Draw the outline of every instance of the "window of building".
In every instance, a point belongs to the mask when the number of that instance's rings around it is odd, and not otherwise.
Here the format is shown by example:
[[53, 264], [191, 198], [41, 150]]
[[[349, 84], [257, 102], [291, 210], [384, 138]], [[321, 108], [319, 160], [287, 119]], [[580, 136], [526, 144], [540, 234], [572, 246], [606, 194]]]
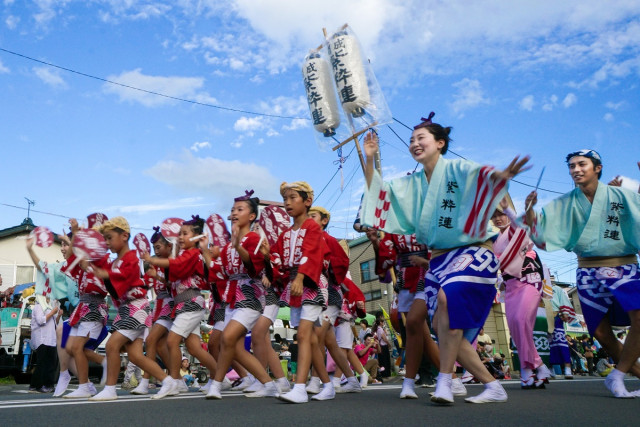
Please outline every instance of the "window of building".
[[382, 298], [382, 294], [381, 290], [372, 290], [372, 291], [364, 293], [366, 303], [367, 302], [374, 300], [380, 299]]
[[361, 281], [364, 282], [375, 280], [378, 277], [375, 273], [375, 260], [370, 260], [360, 263]]

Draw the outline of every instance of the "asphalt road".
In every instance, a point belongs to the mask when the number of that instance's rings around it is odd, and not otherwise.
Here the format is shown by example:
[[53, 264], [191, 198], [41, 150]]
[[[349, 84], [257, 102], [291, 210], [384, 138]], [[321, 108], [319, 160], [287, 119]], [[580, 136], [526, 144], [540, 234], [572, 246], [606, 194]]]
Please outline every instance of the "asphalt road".
[[[260, 399], [249, 399], [236, 392], [223, 393], [222, 401], [207, 401], [202, 393], [195, 392], [154, 401], [147, 396], [133, 396], [120, 389], [118, 401], [105, 402], [71, 401], [26, 392], [26, 386], [0, 386], [0, 425], [92, 426], [137, 425], [163, 426], [168, 425], [278, 426], [299, 425], [306, 427], [339, 425], [364, 426], [463, 425], [474, 426], [534, 425], [589, 426], [640, 426], [640, 398], [625, 400], [612, 398], [600, 378], [579, 378], [571, 381], [555, 380], [544, 390], [521, 390], [516, 380], [503, 383], [510, 397], [507, 403], [481, 405], [465, 403], [463, 397], [457, 397], [454, 405], [445, 407], [432, 405], [427, 398], [432, 389], [418, 388], [419, 400], [399, 400], [400, 385], [398, 381], [368, 387], [363, 393], [337, 395], [334, 400], [296, 405], [285, 403], [272, 398]], [[640, 389], [640, 381], [629, 379], [625, 382], [629, 390]], [[469, 395], [475, 395], [481, 392], [481, 385], [469, 385]]]

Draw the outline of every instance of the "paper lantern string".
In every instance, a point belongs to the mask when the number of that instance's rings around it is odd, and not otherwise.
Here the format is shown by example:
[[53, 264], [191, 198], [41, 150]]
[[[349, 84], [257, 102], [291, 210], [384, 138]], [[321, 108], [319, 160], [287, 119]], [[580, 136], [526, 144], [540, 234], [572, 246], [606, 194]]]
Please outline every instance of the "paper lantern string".
[[342, 192], [344, 186], [343, 165], [346, 161], [348, 157], [343, 157], [342, 154], [342, 147], [341, 147], [337, 150], [338, 156], [338, 160], [334, 161], [333, 163], [337, 165], [341, 175], [341, 190]]

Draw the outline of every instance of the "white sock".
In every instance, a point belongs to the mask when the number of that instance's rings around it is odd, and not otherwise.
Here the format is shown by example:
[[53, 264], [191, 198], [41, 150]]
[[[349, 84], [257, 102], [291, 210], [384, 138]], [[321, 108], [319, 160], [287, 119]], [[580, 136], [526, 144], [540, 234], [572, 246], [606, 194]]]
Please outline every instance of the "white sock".
[[329, 388], [333, 388], [334, 386], [334, 384], [330, 381], [326, 383], [323, 383], [323, 387], [324, 389]]
[[115, 385], [109, 386], [111, 385], [105, 385], [103, 391], [107, 391], [114, 394], [116, 393], [116, 387]]
[[65, 370], [60, 372], [60, 377], [69, 377], [71, 376], [69, 372], [69, 370]]
[[293, 391], [299, 392], [303, 392], [306, 393], [305, 386], [305, 384], [298, 384], [296, 383], [293, 388]]
[[332, 382], [334, 386], [335, 387], [339, 387], [341, 382], [340, 379], [341, 378], [333, 377]]
[[447, 379], [451, 380], [452, 378], [452, 374], [450, 373], [439, 373], [438, 377], [441, 379]]
[[85, 383], [81, 384], [80, 383], [79, 388], [83, 388], [88, 390], [91, 383], [89, 382]]
[[144, 387], [148, 388], [149, 384], [149, 379], [142, 378], [139, 383], [139, 385]]
[[415, 380], [413, 379], [408, 378], [404, 378], [403, 383], [403, 387], [404, 389], [405, 385], [413, 387], [415, 383]]
[[485, 387], [488, 388], [493, 388], [491, 389], [499, 388], [501, 387], [499, 382], [495, 380], [490, 382], [489, 382], [485, 384]]
[[616, 368], [613, 368], [609, 375], [610, 376], [615, 379], [619, 379], [623, 380], [625, 375], [626, 374]]
[[527, 368], [521, 368], [521, 380], [523, 381], [527, 381], [533, 375], [533, 371], [531, 369]]

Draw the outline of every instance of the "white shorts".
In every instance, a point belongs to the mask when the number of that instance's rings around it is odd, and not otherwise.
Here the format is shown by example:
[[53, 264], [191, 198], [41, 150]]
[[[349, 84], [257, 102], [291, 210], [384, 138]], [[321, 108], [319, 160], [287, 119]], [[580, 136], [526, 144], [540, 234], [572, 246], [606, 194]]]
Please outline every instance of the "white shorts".
[[80, 322], [75, 326], [71, 328], [69, 335], [70, 336], [88, 337], [92, 339], [98, 339], [103, 329], [103, 323], [95, 321], [84, 322]]
[[126, 330], [119, 330], [115, 331], [128, 338], [131, 342], [133, 342], [137, 339], [141, 339], [145, 340], [148, 335], [148, 328], [142, 328], [144, 329]]
[[233, 310], [233, 313], [231, 319], [239, 323], [245, 327], [249, 332], [253, 328], [262, 314], [258, 311], [254, 310], [250, 308], [238, 308]]
[[159, 319], [153, 324], [157, 324], [167, 329], [167, 330], [171, 330], [171, 329], [173, 322], [169, 320], [165, 319]]
[[214, 330], [217, 330], [221, 332], [224, 330], [225, 322], [226, 321], [216, 321], [213, 327]]
[[317, 305], [306, 304], [299, 307], [291, 307], [290, 312], [290, 325], [295, 328], [298, 327], [301, 320], [305, 320], [313, 322], [315, 326], [321, 326], [320, 317], [324, 307]]
[[335, 327], [335, 334], [337, 343], [339, 348], [348, 349], [352, 349], [353, 345], [354, 336], [352, 328], [350, 322], [344, 321]]
[[335, 306], [329, 306], [324, 310], [322, 311], [321, 316], [321, 320], [324, 324], [324, 322], [328, 322], [332, 327], [334, 325], [340, 312], [340, 308], [339, 308]]
[[235, 309], [233, 309], [229, 306], [226, 306], [225, 309], [225, 316], [222, 330], [224, 330], [232, 318]]
[[272, 324], [274, 324], [278, 314], [279, 310], [279, 306], [276, 304], [271, 304], [273, 305], [269, 305], [265, 306], [262, 315], [270, 320]]
[[[413, 302], [417, 297], [418, 293], [411, 293], [408, 289], [401, 289], [398, 295], [398, 313], [408, 313]], [[419, 293], [423, 297], [418, 299], [424, 299], [424, 293]]]
[[172, 325], [170, 331], [176, 333], [186, 339], [191, 334], [200, 335], [200, 325], [204, 317], [205, 311], [201, 309], [200, 311], [188, 312], [178, 314], [174, 320]]

